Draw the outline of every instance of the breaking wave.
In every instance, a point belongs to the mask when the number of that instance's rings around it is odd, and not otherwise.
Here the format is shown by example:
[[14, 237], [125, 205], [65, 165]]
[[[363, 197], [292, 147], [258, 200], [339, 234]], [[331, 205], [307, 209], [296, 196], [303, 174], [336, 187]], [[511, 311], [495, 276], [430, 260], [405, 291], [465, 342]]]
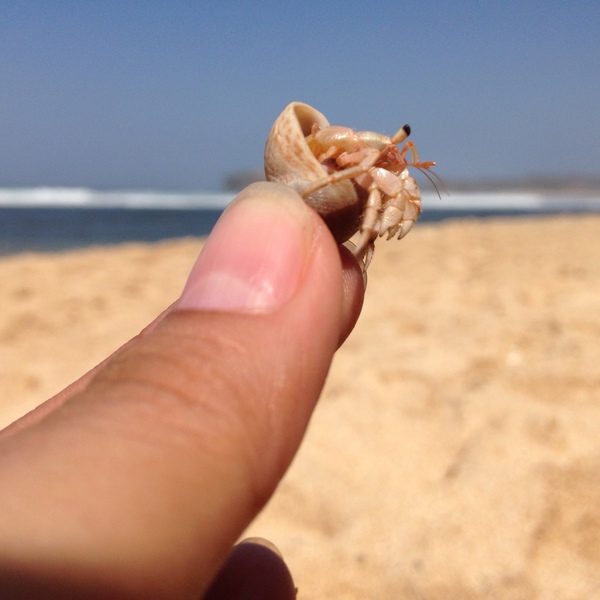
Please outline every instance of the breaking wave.
[[[0, 206], [11, 207], [60, 207], [83, 208], [172, 209], [213, 209], [222, 210], [236, 195], [232, 192], [182, 192], [113, 190], [107, 191], [85, 188], [35, 187], [33, 188], [0, 188]], [[600, 211], [600, 196], [584, 196], [550, 195], [539, 192], [520, 192], [516, 191], [496, 192], [479, 192], [473, 191], [437, 195], [431, 192], [423, 192], [422, 205], [429, 211], [468, 211], [472, 210], [501, 211], [512, 210], [526, 212], [535, 212], [549, 210], [573, 211], [582, 210]]]
[[234, 193], [178, 192], [140, 191], [105, 191], [82, 188], [37, 187], [33, 188], [0, 188], [0, 206], [23, 207], [56, 207], [105, 208], [182, 209], [223, 209], [234, 198]]

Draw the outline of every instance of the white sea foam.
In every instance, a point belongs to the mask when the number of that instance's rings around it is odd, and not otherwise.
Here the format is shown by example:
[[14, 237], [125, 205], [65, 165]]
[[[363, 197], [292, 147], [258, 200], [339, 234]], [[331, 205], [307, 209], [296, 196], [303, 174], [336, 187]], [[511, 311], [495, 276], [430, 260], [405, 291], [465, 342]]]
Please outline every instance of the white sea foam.
[[538, 192], [498, 191], [500, 192], [463, 192], [437, 195], [431, 192], [422, 193], [422, 204], [423, 210], [432, 211], [462, 211], [466, 213], [470, 211], [499, 212], [504, 211], [535, 212], [574, 212], [581, 211], [600, 212], [600, 196], [586, 195], [546, 194]]
[[[105, 191], [81, 188], [37, 187], [33, 188], [0, 188], [0, 206], [21, 207], [65, 207], [165, 209], [223, 209], [236, 195], [231, 192], [201, 192], [123, 191]], [[565, 211], [585, 210], [600, 211], [600, 196], [578, 196], [546, 195], [539, 192], [470, 192], [443, 194], [439, 197], [433, 192], [423, 192], [422, 204], [427, 211], [470, 210], [514, 210], [535, 212], [544, 210]]]
[[443, 193], [439, 196], [431, 192], [423, 192], [422, 197], [422, 205], [427, 206], [428, 210], [483, 209], [532, 210], [539, 210], [544, 207], [545, 200], [543, 195], [535, 193], [517, 192], [475, 192], [451, 193], [447, 195]]
[[134, 191], [103, 191], [84, 188], [68, 188], [39, 187], [35, 188], [0, 188], [0, 206], [46, 207], [117, 208], [176, 209], [222, 209], [234, 198], [234, 193], [180, 192]]

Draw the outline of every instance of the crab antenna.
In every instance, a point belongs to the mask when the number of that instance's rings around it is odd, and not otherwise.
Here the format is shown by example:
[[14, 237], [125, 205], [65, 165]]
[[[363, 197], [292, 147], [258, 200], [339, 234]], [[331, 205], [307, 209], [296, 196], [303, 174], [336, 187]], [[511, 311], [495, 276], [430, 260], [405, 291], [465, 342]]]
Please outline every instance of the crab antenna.
[[444, 182], [441, 177], [427, 167], [423, 168], [415, 165], [412, 165], [416, 168], [428, 179], [433, 186], [438, 196], [441, 201], [441, 194], [439, 189], [435, 182], [434, 177], [441, 185], [447, 194], [449, 195], [449, 192]]

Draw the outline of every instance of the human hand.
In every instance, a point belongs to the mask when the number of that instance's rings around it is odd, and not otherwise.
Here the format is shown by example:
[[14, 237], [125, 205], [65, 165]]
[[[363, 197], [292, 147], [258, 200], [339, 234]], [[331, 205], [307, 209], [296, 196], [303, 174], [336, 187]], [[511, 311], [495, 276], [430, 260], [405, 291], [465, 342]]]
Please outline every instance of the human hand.
[[333, 354], [354, 326], [362, 304], [363, 287], [360, 269], [348, 252], [340, 251], [320, 218], [289, 187], [268, 183], [250, 185], [224, 213], [207, 242], [178, 301], [134, 339], [74, 384], [0, 433], [0, 597], [113, 598], [195, 598], [252, 597], [252, 585], [262, 582], [261, 598], [293, 598], [293, 585], [283, 562], [258, 547], [242, 545], [229, 555], [233, 544], [270, 497], [297, 450], [327, 374]]

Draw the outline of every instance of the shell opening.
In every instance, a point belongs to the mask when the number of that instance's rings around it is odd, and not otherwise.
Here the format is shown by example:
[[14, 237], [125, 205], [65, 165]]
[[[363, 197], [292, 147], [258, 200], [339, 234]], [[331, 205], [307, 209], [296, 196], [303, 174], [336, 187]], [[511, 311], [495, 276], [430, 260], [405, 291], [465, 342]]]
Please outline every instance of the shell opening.
[[311, 128], [315, 122], [320, 129], [329, 125], [328, 121], [324, 117], [324, 116], [310, 106], [300, 103], [299, 103], [294, 106], [294, 110], [304, 137], [306, 137], [311, 134]]

